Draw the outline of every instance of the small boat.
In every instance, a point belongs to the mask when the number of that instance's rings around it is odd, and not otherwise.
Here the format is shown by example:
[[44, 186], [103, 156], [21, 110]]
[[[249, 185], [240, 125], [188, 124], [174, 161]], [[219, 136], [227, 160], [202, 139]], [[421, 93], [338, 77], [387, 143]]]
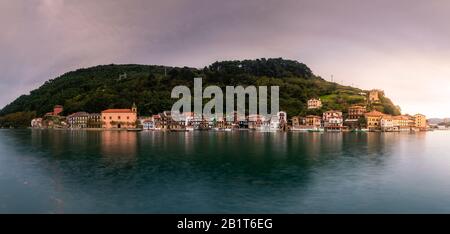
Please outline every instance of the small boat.
[[340, 129], [328, 129], [324, 131], [327, 131], [325, 132], [336, 133], [340, 133], [343, 131]]
[[215, 131], [231, 131], [231, 129], [229, 128], [216, 128], [218, 127], [212, 129]]
[[324, 129], [320, 128], [317, 128], [313, 129], [309, 129], [308, 132], [324, 132]]
[[141, 128], [130, 128], [126, 130], [129, 132], [139, 132], [144, 130]]
[[312, 128], [304, 127], [293, 127], [289, 129], [289, 131], [304, 132], [309, 132], [307, 131], [312, 130]]

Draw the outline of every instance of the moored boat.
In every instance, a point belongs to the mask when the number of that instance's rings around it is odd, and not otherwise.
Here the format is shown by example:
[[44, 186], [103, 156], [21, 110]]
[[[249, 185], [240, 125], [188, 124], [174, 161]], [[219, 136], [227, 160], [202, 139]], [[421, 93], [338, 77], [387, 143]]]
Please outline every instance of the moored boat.
[[312, 129], [309, 129], [308, 132], [324, 132], [324, 129], [322, 128], [316, 128]]
[[141, 128], [130, 128], [128, 129], [127, 130], [127, 131], [132, 132], [139, 132], [144, 130]]

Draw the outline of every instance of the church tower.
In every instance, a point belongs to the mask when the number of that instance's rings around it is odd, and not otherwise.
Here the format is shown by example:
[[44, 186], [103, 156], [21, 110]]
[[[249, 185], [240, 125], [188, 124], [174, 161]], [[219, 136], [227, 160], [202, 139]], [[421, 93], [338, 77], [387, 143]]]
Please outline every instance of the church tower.
[[137, 107], [135, 103], [133, 103], [132, 110], [132, 112], [137, 113]]

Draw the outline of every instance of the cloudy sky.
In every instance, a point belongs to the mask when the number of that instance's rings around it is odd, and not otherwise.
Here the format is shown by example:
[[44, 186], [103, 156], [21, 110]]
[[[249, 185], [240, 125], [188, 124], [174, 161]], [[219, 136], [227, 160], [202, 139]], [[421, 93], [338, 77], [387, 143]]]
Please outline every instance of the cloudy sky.
[[100, 64], [123, 63], [157, 64], [202, 67], [217, 60], [236, 59], [249, 59], [265, 57], [280, 57], [297, 60], [307, 64], [318, 75], [329, 80], [332, 74], [335, 81], [365, 89], [376, 88], [383, 89], [407, 114], [420, 112], [432, 117], [450, 117], [450, 1], [444, 0], [366, 0], [282, 0], [163, 0], [0, 0], [0, 26], [2, 30], [0, 38], [0, 107], [36, 88], [49, 79], [71, 70]]

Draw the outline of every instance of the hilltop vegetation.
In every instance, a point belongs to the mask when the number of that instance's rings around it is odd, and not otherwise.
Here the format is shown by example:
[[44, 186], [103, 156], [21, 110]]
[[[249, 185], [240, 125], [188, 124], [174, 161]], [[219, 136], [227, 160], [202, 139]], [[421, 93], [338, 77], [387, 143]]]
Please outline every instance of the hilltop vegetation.
[[[33, 116], [41, 116], [52, 110], [53, 106], [59, 104], [64, 106], [64, 115], [79, 111], [86, 111], [92, 113], [97, 113], [108, 108], [130, 108], [133, 102], [137, 104], [140, 115], [149, 115], [158, 113], [164, 110], [170, 110], [172, 105], [176, 100], [170, 98], [172, 88], [178, 85], [185, 85], [192, 88], [194, 77], [203, 77], [203, 86], [216, 85], [223, 88], [228, 85], [235, 86], [241, 85], [270, 86], [276, 85], [280, 86], [280, 108], [288, 112], [288, 116], [303, 114], [318, 114], [322, 110], [308, 111], [306, 107], [306, 101], [310, 98], [322, 98], [324, 102], [323, 110], [330, 109], [342, 110], [344, 113], [349, 105], [365, 103], [365, 97], [361, 94], [362, 90], [329, 82], [313, 74], [311, 70], [304, 64], [295, 61], [278, 58], [276, 59], [261, 59], [253, 60], [216, 62], [202, 69], [183, 67], [174, 67], [147, 65], [104, 65], [76, 70], [45, 82], [42, 86], [26, 95], [21, 96], [0, 111], [0, 126], [26, 127]], [[381, 105], [372, 107], [390, 114], [399, 114], [399, 109], [387, 98], [383, 96]]]

